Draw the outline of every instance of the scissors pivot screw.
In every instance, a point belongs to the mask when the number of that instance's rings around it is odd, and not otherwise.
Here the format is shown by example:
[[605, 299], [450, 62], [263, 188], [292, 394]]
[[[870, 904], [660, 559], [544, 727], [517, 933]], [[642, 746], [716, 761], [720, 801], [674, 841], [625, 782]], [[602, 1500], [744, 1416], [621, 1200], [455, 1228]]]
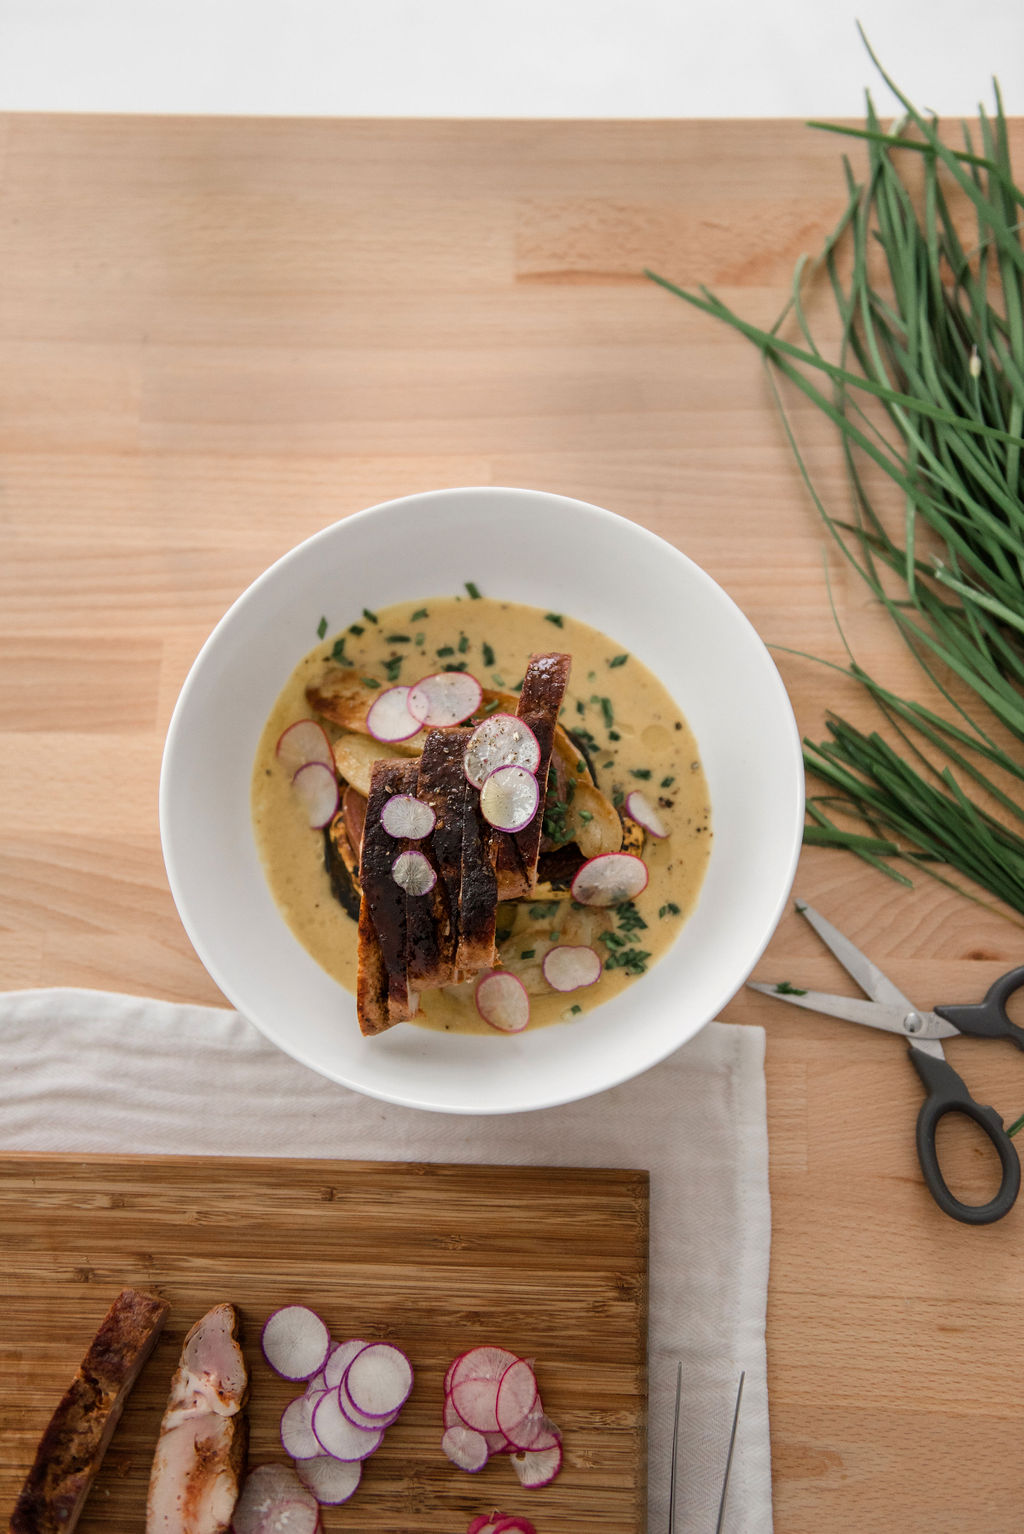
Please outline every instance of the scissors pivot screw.
[[925, 1026], [925, 1020], [919, 1012], [911, 1010], [903, 1020], [903, 1026], [906, 1033], [913, 1035], [919, 1033]]

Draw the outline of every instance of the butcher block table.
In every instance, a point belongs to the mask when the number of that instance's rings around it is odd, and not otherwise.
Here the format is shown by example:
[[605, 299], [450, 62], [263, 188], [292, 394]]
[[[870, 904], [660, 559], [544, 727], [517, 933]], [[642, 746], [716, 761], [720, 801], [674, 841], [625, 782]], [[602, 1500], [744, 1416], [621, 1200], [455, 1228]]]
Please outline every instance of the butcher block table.
[[[748, 318], [774, 320], [800, 254], [817, 252], [845, 201], [838, 143], [795, 122], [346, 122], [13, 116], [0, 121], [0, 967], [4, 988], [81, 986], [201, 1003], [223, 1002], [183, 933], [166, 884], [157, 831], [157, 771], [170, 711], [193, 657], [221, 613], [266, 566], [306, 536], [361, 507], [427, 488], [473, 484], [528, 485], [596, 502], [649, 527], [707, 569], [772, 645], [844, 660], [825, 582], [858, 660], [883, 681], [912, 690], [917, 679], [886, 621], [837, 558], [799, 480], [757, 355], [748, 343], [643, 278], [647, 266], [687, 286], [705, 282]], [[1017, 1433], [1024, 1338], [1024, 1205], [994, 1227], [971, 1229], [944, 1218], [922, 1187], [912, 1140], [921, 1087], [896, 1040], [740, 993], [722, 1018], [766, 1027], [773, 1236], [767, 1331], [776, 1528], [783, 1534], [829, 1531], [1009, 1531], [1021, 1528], [1024, 1487]], [[1023, 924], [921, 876], [910, 892], [841, 852], [805, 851], [795, 887], [860, 943], [920, 1005], [974, 998], [1024, 954]], [[779, 649], [777, 657], [803, 732], [820, 739], [827, 707], [870, 724], [863, 700], [834, 673]], [[965, 1039], [948, 1048], [978, 1097], [1013, 1119], [1024, 1109], [1024, 1061]], [[786, 914], [758, 973], [833, 990], [841, 975], [804, 922]], [[808, 408], [795, 408], [796, 427], [827, 494], [844, 508], [841, 463], [827, 429]], [[962, 1189], [980, 1202], [986, 1187], [982, 1148], [949, 1138]]]

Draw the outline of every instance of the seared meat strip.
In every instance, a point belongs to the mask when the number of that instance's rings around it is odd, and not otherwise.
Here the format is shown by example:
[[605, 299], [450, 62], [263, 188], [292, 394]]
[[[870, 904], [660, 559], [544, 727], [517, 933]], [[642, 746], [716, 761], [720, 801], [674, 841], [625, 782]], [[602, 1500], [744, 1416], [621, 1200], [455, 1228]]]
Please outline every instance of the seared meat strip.
[[[414, 992], [447, 982], [437, 979], [440, 967], [438, 924], [434, 898], [438, 888], [436, 883], [434, 889], [425, 895], [405, 895], [408, 985]], [[398, 791], [416, 798], [421, 766], [417, 759], [402, 764], [395, 780], [402, 784]], [[431, 853], [430, 837], [419, 839], [403, 839], [398, 845], [398, 850], [416, 850], [425, 856], [437, 872]]]
[[170, 1307], [165, 1301], [147, 1293], [127, 1288], [118, 1296], [98, 1330], [76, 1376], [53, 1415], [41, 1439], [36, 1456], [9, 1520], [9, 1534], [71, 1534], [78, 1522], [89, 1491], [129, 1394], [158, 1338]]
[[457, 965], [460, 928], [460, 906], [465, 809], [470, 789], [463, 766], [466, 741], [471, 731], [465, 728], [429, 731], [420, 760], [416, 796], [435, 810], [435, 826], [423, 850], [430, 858], [438, 874], [437, 884], [429, 897], [437, 938], [436, 967], [432, 976], [421, 974], [420, 987], [448, 985], [458, 978]]
[[[409, 992], [406, 894], [392, 877], [392, 865], [401, 848], [401, 843], [387, 833], [381, 822], [382, 808], [394, 794], [407, 792], [406, 777], [410, 766], [415, 774], [416, 764], [393, 760], [379, 760], [373, 765], [363, 833], [360, 863], [361, 900], [359, 930], [360, 974], [364, 964], [364, 935], [369, 938], [371, 927], [379, 949], [387, 984], [387, 1022], [383, 1024], [368, 1013], [364, 1032], [377, 1032], [384, 1026], [408, 1019], [415, 1013], [415, 1000]], [[369, 967], [373, 963], [368, 952], [365, 956]], [[369, 917], [369, 929], [363, 917]]]
[[541, 788], [541, 799], [537, 814], [527, 827], [513, 834], [499, 834], [497, 860], [499, 899], [506, 900], [532, 894], [537, 884], [537, 864], [543, 827], [547, 780], [558, 719], [571, 667], [571, 655], [559, 652], [531, 655], [524, 679], [516, 714], [531, 728], [537, 739], [541, 754], [536, 776]]
[[245, 1462], [248, 1432], [247, 1414], [248, 1376], [239, 1341], [238, 1315], [232, 1304], [217, 1305], [188, 1331], [178, 1367], [173, 1377], [152, 1468], [147, 1506], [146, 1534], [224, 1534], [230, 1527]]
[[495, 865], [495, 833], [480, 813], [478, 793], [470, 787], [463, 800], [463, 830], [459, 908], [459, 939], [456, 960], [460, 972], [473, 973], [493, 965], [496, 960], [495, 935], [498, 886]]

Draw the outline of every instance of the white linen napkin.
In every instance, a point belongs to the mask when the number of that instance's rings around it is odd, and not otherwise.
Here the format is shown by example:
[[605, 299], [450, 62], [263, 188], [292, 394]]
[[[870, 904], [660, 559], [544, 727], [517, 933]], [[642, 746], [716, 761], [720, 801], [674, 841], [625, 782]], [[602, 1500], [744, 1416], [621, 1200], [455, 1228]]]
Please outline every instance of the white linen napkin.
[[537, 1112], [477, 1119], [391, 1106], [336, 1085], [282, 1054], [238, 1013], [85, 990], [58, 989], [0, 994], [0, 1150], [164, 1154], [207, 1154], [639, 1168], [651, 1173], [649, 1534], [666, 1534], [676, 1362], [684, 1363], [677, 1475], [676, 1534], [714, 1534], [739, 1374], [746, 1376], [724, 1527], [731, 1534], [770, 1534], [772, 1527], [770, 1454], [764, 1333], [770, 1234], [763, 1028], [712, 1023], [660, 1066], [595, 1098]]

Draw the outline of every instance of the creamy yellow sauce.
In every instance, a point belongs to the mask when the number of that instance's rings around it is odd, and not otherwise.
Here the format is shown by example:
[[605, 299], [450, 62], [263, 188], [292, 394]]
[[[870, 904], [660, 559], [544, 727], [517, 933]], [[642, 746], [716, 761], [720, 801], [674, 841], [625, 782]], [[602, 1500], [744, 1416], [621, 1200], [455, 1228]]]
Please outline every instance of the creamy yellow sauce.
[[[695, 740], [673, 700], [652, 672], [613, 640], [573, 617], [516, 604], [468, 596], [414, 600], [353, 618], [350, 626], [324, 638], [300, 661], [282, 691], [263, 731], [254, 766], [251, 807], [255, 837], [270, 889], [292, 931], [317, 962], [347, 990], [356, 991], [356, 925], [333, 897], [324, 864], [322, 832], [310, 829], [274, 751], [288, 724], [312, 715], [304, 689], [332, 665], [351, 663], [354, 674], [387, 685], [412, 683], [447, 666], [461, 665], [487, 689], [512, 690], [522, 679], [530, 653], [559, 650], [573, 655], [572, 672], [559, 722], [567, 729], [583, 733], [602, 792], [618, 804], [633, 790], [642, 791], [669, 828], [667, 839], [647, 837], [643, 852], [650, 882], [628, 909], [576, 909], [568, 899], [503, 904], [498, 911], [499, 948], [504, 966], [518, 973], [531, 994], [531, 1028], [573, 1018], [617, 994], [664, 953], [695, 906], [710, 855], [711, 817], [708, 791]], [[558, 943], [587, 943], [599, 951], [606, 967], [595, 985], [569, 993], [551, 992], [540, 968], [547, 950]], [[497, 1036], [476, 1013], [471, 983], [422, 993], [417, 1025]], [[341, 733], [328, 723], [330, 738]]]

